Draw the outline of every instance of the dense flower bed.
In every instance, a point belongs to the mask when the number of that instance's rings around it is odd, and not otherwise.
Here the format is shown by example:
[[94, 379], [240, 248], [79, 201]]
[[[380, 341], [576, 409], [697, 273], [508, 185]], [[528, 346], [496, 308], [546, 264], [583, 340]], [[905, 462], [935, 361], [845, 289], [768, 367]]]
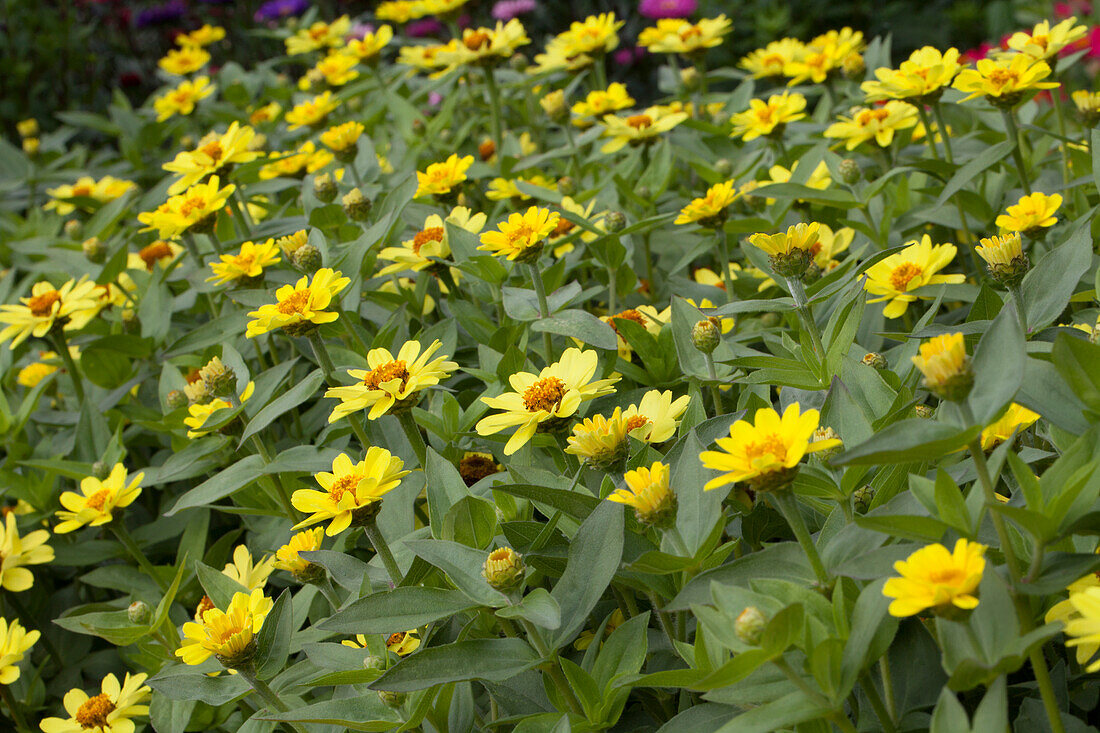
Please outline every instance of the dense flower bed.
[[[0, 343], [3, 521], [0, 531], [0, 693], [8, 725], [20, 730], [130, 732], [148, 722], [157, 731], [611, 730], [722, 731], [1082, 730], [1094, 716], [1100, 635], [1100, 363], [1094, 223], [1100, 179], [1100, 96], [1087, 88], [1090, 33], [1075, 17], [1040, 23], [969, 61], [956, 49], [921, 48], [894, 67], [887, 42], [847, 28], [767, 44], [728, 68], [707, 65], [732, 30], [728, 17], [658, 18], [638, 42], [666, 64], [650, 107], [607, 76], [623, 22], [610, 12], [571, 23], [536, 50], [519, 18], [458, 29], [463, 0], [381, 3], [373, 27], [346, 16], [276, 27], [294, 75], [235, 63], [220, 26], [191, 28], [158, 63], [165, 85], [137, 109], [118, 96], [107, 115], [68, 114], [61, 130], [44, 136], [33, 117], [20, 124], [21, 145], [0, 140]], [[430, 13], [454, 34], [444, 43], [411, 40], [412, 23]], [[98, 136], [97, 146], [69, 145], [76, 133]]]

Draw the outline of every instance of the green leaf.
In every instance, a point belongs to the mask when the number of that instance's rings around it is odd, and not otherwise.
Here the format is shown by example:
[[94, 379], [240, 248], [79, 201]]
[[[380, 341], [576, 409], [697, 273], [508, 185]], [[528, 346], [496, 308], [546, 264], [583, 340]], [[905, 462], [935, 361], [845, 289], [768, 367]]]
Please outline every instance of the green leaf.
[[715, 733], [772, 733], [777, 730], [789, 729], [798, 724], [828, 714], [828, 710], [822, 707], [801, 692], [793, 692], [751, 710], [738, 716], [721, 727]]
[[528, 484], [514, 484], [493, 487], [494, 491], [500, 491], [515, 496], [544, 504], [577, 520], [583, 520], [589, 516], [597, 506], [601, 504], [600, 500], [592, 496], [575, 491], [569, 491]]
[[1100, 414], [1100, 346], [1083, 339], [1062, 333], [1057, 335], [1052, 349], [1051, 360], [1055, 368], [1068, 384], [1077, 398], [1082, 402], [1094, 413]]
[[220, 706], [248, 693], [251, 689], [246, 681], [239, 675], [229, 675], [223, 672], [217, 676], [209, 676], [205, 673], [214, 670], [180, 664], [167, 666], [155, 675], [147, 680], [147, 684], [159, 693], [171, 699], [180, 700], [196, 700], [212, 706]]
[[242, 446], [248, 438], [264, 429], [280, 416], [314, 396], [324, 380], [323, 370], [317, 369], [312, 372], [302, 380], [261, 409], [249, 422], [243, 432], [238, 446]]
[[518, 604], [506, 606], [497, 610], [496, 615], [503, 618], [518, 618], [526, 620], [538, 626], [552, 631], [558, 629], [561, 624], [561, 610], [554, 598], [544, 588], [535, 588], [522, 598]]
[[423, 539], [425, 540], [406, 540], [405, 545], [415, 554], [434, 566], [443, 570], [455, 585], [471, 599], [481, 605], [492, 607], [499, 607], [508, 605], [508, 598], [502, 593], [489, 586], [482, 573], [487, 554], [484, 550], [472, 548], [455, 542]]
[[257, 719], [264, 720], [323, 725], [331, 725], [356, 731], [363, 731], [379, 733], [396, 729], [404, 721], [397, 711], [386, 706], [377, 695], [356, 695], [352, 697], [339, 698], [315, 703], [283, 713], [268, 711], [268, 716]]
[[980, 434], [981, 426], [965, 428], [925, 419], [915, 418], [895, 423], [880, 431], [870, 439], [848, 450], [831, 460], [832, 465], [867, 465], [903, 463], [920, 460], [933, 460], [966, 445]]
[[386, 634], [413, 629], [476, 607], [465, 594], [456, 591], [414, 586], [409, 586], [372, 594], [355, 601], [318, 625], [323, 630], [347, 633], [367, 634], [374, 633]]
[[477, 679], [493, 682], [504, 682], [540, 663], [541, 658], [533, 648], [519, 638], [469, 640], [428, 648], [406, 657], [370, 685], [371, 689], [407, 692], [424, 689], [440, 684]]
[[94, 384], [105, 389], [114, 389], [124, 384], [133, 372], [132, 364], [125, 356], [109, 348], [101, 348], [92, 346], [82, 351], [80, 357], [80, 367], [85, 376]]
[[536, 320], [532, 324], [532, 329], [536, 331], [553, 333], [577, 339], [601, 349], [610, 350], [615, 350], [617, 346], [617, 336], [611, 326], [585, 311], [574, 309], [569, 309], [560, 311], [545, 319]]
[[1012, 153], [1016, 141], [1008, 140], [986, 148], [959, 168], [945, 186], [939, 198], [935, 204], [936, 208], [944, 206], [955, 193], [959, 191], [978, 176], [982, 172], [994, 165]]
[[1004, 306], [980, 341], [973, 359], [974, 386], [966, 400], [979, 426], [984, 426], [993, 421], [1014, 398], [1022, 383], [1024, 374], [1025, 342], [1013, 304]]
[[1066, 242], [1045, 254], [1026, 276], [1021, 285], [1029, 329], [1033, 332], [1049, 324], [1065, 309], [1078, 283], [1092, 262], [1093, 249], [1090, 227], [1086, 224], [1079, 226]]
[[437, 539], [443, 539], [443, 519], [454, 504], [463, 498], [470, 495], [469, 490], [455, 466], [440, 455], [429, 446], [426, 450], [426, 488], [428, 512], [432, 535]]
[[631, 618], [613, 631], [603, 643], [591, 671], [593, 677], [602, 688], [607, 689], [615, 680], [624, 675], [637, 673], [642, 667], [645, 661], [648, 649], [647, 630], [650, 615], [648, 611]]
[[466, 546], [477, 548], [486, 548], [493, 538], [497, 524], [495, 508], [491, 502], [480, 497], [466, 496], [456, 502], [444, 516], [442, 533], [445, 540], [452, 540]]
[[966, 712], [954, 693], [949, 688], [945, 687], [941, 691], [939, 699], [933, 712], [930, 728], [930, 733], [969, 733], [970, 729], [969, 720]]
[[199, 581], [207, 595], [218, 609], [225, 611], [236, 593], [248, 593], [247, 589], [235, 580], [203, 563], [196, 560], [195, 567]]
[[171, 516], [187, 508], [207, 506], [229, 495], [246, 486], [264, 473], [263, 459], [258, 455], [250, 455], [233, 464], [184, 494], [176, 502], [164, 515]]
[[255, 662], [257, 676], [261, 679], [269, 679], [279, 673], [285, 664], [290, 650], [291, 638], [295, 630], [290, 590], [284, 590], [275, 602], [271, 610], [266, 617], [257, 637], [257, 650]]

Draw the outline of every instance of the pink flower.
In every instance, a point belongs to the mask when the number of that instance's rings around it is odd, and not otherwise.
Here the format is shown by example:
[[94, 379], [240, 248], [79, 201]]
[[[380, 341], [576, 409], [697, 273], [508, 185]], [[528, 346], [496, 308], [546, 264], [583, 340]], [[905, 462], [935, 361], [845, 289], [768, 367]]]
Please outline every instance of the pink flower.
[[[1094, 26], [1088, 32], [1081, 47], [1087, 47], [1088, 51], [1085, 56], [1091, 59], [1100, 58], [1100, 26]], [[1076, 51], [1079, 47], [1073, 49]]]
[[639, 60], [646, 54], [646, 50], [641, 47], [624, 47], [616, 51], [613, 56], [614, 63], [619, 66], [631, 66]]
[[648, 18], [656, 19], [667, 18], [685, 18], [696, 11], [698, 4], [697, 0], [641, 0], [639, 4], [639, 13]]
[[500, 0], [493, 5], [491, 13], [493, 18], [502, 21], [506, 21], [524, 14], [532, 12], [537, 8], [538, 4], [536, 0]]
[[987, 42], [983, 42], [979, 47], [965, 51], [962, 55], [963, 59], [972, 63], [988, 57], [990, 51], [994, 48], [993, 45]]
[[1062, 2], [1054, 3], [1053, 10], [1055, 17], [1062, 19], [1073, 16], [1090, 15], [1092, 11], [1091, 3], [1087, 0], [1071, 0], [1068, 2]]
[[436, 18], [424, 18], [408, 23], [405, 29], [405, 35], [412, 38], [419, 38], [433, 36], [437, 36], [443, 29], [443, 25]]

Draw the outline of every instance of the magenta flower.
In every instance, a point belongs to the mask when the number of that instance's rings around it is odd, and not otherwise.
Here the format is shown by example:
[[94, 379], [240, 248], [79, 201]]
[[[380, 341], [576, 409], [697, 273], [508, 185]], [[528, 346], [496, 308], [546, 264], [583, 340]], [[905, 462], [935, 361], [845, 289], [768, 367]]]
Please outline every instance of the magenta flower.
[[538, 4], [536, 0], [500, 0], [493, 5], [491, 12], [491, 16], [495, 19], [502, 21], [506, 21], [531, 12], [537, 8]]
[[696, 11], [698, 4], [697, 0], [641, 0], [639, 4], [639, 13], [648, 18], [656, 19], [667, 18], [685, 18]]
[[443, 26], [441, 22], [434, 18], [425, 18], [409, 22], [405, 28], [405, 35], [411, 38], [418, 38], [438, 36], [443, 31]]

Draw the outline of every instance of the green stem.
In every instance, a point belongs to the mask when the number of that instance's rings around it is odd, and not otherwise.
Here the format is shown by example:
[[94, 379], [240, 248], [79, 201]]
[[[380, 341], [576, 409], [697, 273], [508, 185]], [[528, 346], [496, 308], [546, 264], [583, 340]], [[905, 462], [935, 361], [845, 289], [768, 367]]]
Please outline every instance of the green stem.
[[933, 111], [939, 131], [942, 137], [945, 155], [948, 163], [954, 163], [954, 157], [947, 125], [944, 118], [941, 102], [937, 101], [933, 105]]
[[708, 377], [712, 382], [708, 387], [714, 407], [714, 416], [716, 417], [722, 414], [721, 403], [721, 393], [717, 385], [713, 383], [718, 379], [713, 359], [710, 353], [705, 353], [704, 356], [708, 371]]
[[426, 466], [426, 446], [422, 435], [420, 429], [412, 415], [411, 410], [406, 409], [399, 412], [396, 415], [404, 432], [412, 447], [422, 469]]
[[154, 567], [129, 533], [120, 518], [116, 519], [108, 524], [109, 528], [126, 550], [135, 560], [144, 572], [154, 580], [162, 591], [167, 591], [168, 585], [155, 570]]
[[[670, 621], [666, 613], [660, 610], [661, 603], [655, 593], [646, 591], [646, 595], [651, 604], [654, 614], [657, 618], [662, 629], [674, 653], [675, 653], [683, 659], [683, 656], [676, 642], [675, 632]], [[692, 661], [684, 659], [690, 666]]]
[[1008, 135], [1013, 143], [1012, 156], [1018, 171], [1022, 187], [1026, 194], [1030, 195], [1032, 191], [1027, 175], [1025, 163], [1022, 154], [1022, 146], [1021, 135], [1015, 117], [1015, 113], [1010, 109], [1002, 109], [1001, 112]]
[[[246, 680], [253, 689], [261, 698], [267, 706], [278, 712], [285, 713], [291, 710], [266, 683], [258, 679], [253, 669], [238, 668], [237, 671], [240, 676]], [[296, 723], [287, 723], [292, 729], [301, 733], [306, 733], [304, 727]]]
[[1054, 107], [1060, 136], [1059, 146], [1061, 151], [1063, 164], [1062, 174], [1064, 186], [1068, 188], [1072, 175], [1071, 163], [1068, 150], [1067, 133], [1066, 121], [1059, 96], [1052, 92], [1051, 97], [1052, 106]]
[[21, 708], [12, 695], [9, 685], [0, 685], [0, 696], [10, 711], [12, 719], [16, 724], [17, 728], [23, 730], [31, 730], [26, 721], [22, 713]]
[[1022, 290], [1019, 284], [1009, 287], [1009, 290], [1025, 340], [1028, 338], [1029, 331], [1026, 312], [1023, 297]]
[[879, 667], [886, 707], [889, 719], [893, 721], [897, 720], [897, 712], [896, 708], [894, 688], [889, 660], [889, 654], [882, 657], [879, 661]]
[[813, 541], [792, 490], [788, 486], [766, 494], [776, 508], [789, 524], [808, 559], [818, 581], [823, 587], [827, 587], [831, 581]]
[[382, 533], [378, 528], [376, 517], [372, 517], [364, 525], [365, 534], [384, 564], [394, 586], [398, 585], [403, 581], [403, 576]]
[[730, 276], [730, 264], [727, 235], [724, 227], [720, 227], [715, 231], [718, 235], [719, 253], [721, 259], [719, 263], [720, 273], [725, 290], [726, 300], [727, 304], [733, 302], [734, 293]]
[[326, 599], [335, 613], [340, 608], [340, 602], [330, 579], [326, 574], [321, 581], [316, 584], [321, 593]]
[[244, 199], [240, 187], [237, 187], [230, 199], [233, 209], [234, 217], [238, 225], [238, 229], [244, 239], [251, 239], [251, 233], [256, 225], [247, 209], [247, 203]]
[[[995, 489], [989, 473], [988, 466], [979, 439], [975, 438], [968, 446], [972, 457], [985, 500], [987, 505], [997, 505]], [[1021, 578], [1021, 571], [1020, 564], [1010, 540], [1006, 524], [1002, 515], [997, 512], [992, 512], [992, 518], [1013, 583], [1018, 584]], [[973, 424], [974, 420], [968, 406], [962, 403], [963, 413], [969, 423]]]
[[608, 276], [608, 314], [613, 315], [617, 313], [617, 267], [613, 267], [609, 265], [607, 268]]
[[551, 680], [573, 713], [579, 716], [583, 716], [584, 712], [571, 686], [561, 671], [556, 652], [552, 651], [543, 639], [537, 627], [522, 618], [520, 622], [529, 640], [541, 657], [548, 661], [546, 670]]
[[[953, 163], [953, 154], [950, 147], [949, 136], [938, 101], [933, 107], [938, 123], [938, 131], [943, 141], [947, 162]], [[930, 119], [922, 104], [916, 105], [921, 120], [925, 127], [927, 140], [934, 157], [939, 159], [938, 151], [934, 142], [934, 136], [930, 126]], [[954, 205], [960, 217], [961, 226], [966, 237], [967, 243], [971, 244], [976, 241], [970, 231], [966, 215], [960, 201], [957, 197], [952, 197]], [[977, 262], [972, 251], [969, 255], [971, 267], [977, 269]]]
[[918, 115], [925, 130], [925, 137], [933, 158], [939, 160], [940, 158], [939, 152], [934, 140], [934, 133], [929, 116], [922, 103], [918, 102], [913, 105], [917, 108]]
[[863, 690], [883, 729], [883, 733], [895, 733], [896, 729], [892, 716], [885, 705], [870, 675], [866, 673], [861, 676], [860, 681]]
[[594, 55], [592, 69], [593, 67], [593, 80], [598, 90], [606, 90], [608, 86], [606, 75], [605, 62], [606, 53], [598, 53]]
[[1031, 651], [1029, 657], [1039, 687], [1044, 709], [1053, 733], [1065, 733], [1065, 728], [1062, 719], [1057, 699], [1045, 658], [1041, 646]]
[[581, 172], [581, 166], [578, 155], [578, 151], [572, 129], [572, 122], [571, 117], [562, 122], [562, 126], [569, 144], [570, 154], [570, 164], [571, 172], [579, 179]]
[[[281, 477], [275, 478], [265, 474], [264, 481], [274, 492], [291, 522], [296, 524], [299, 518], [293, 506], [290, 494]], [[266, 466], [272, 462], [273, 458], [266, 445], [257, 433], [251, 436], [251, 441]]]
[[[833, 707], [831, 702], [822, 694], [813, 688], [791, 668], [788, 662], [781, 656], [771, 661], [784, 674], [791, 683], [819, 706], [827, 709]], [[842, 716], [838, 716], [834, 713], [828, 718], [844, 731], [855, 731], [850, 722]], [[842, 722], [837, 718], [843, 718]]]
[[[528, 263], [527, 265], [533, 284], [539, 304], [540, 319], [548, 319], [550, 315], [549, 306], [544, 284], [541, 273], [535, 263]], [[543, 331], [543, 343], [545, 355], [545, 362], [548, 366], [554, 362], [554, 356], [551, 335], [549, 331]]]
[[497, 150], [498, 168], [503, 158], [502, 149], [503, 145], [501, 117], [502, 113], [500, 91], [495, 81], [494, 70], [490, 65], [483, 69], [490, 100], [490, 105], [493, 142]]
[[69, 374], [79, 403], [83, 404], [85, 396], [82, 381], [71, 355], [64, 335], [63, 328], [58, 327], [52, 330], [51, 335], [55, 350], [62, 360]]
[[346, 310], [341, 307], [337, 306], [337, 310], [342, 324], [345, 330], [360, 349], [362, 354], [365, 356], [369, 353], [370, 348], [363, 340], [354, 326], [351, 315]]
[[[319, 365], [324, 375], [326, 383], [333, 387], [340, 386], [335, 379], [335, 367], [324, 341], [318, 332], [314, 331], [308, 337]], [[371, 443], [367, 436], [361, 420], [357, 414], [349, 414], [347, 418], [354, 433], [360, 442], [362, 447], [365, 451]]]
[[824, 359], [825, 353], [821, 338], [821, 334], [813, 317], [802, 281], [798, 278], [791, 277], [785, 279], [789, 290], [795, 303], [798, 314], [803, 325], [810, 334], [814, 350], [820, 359]]

